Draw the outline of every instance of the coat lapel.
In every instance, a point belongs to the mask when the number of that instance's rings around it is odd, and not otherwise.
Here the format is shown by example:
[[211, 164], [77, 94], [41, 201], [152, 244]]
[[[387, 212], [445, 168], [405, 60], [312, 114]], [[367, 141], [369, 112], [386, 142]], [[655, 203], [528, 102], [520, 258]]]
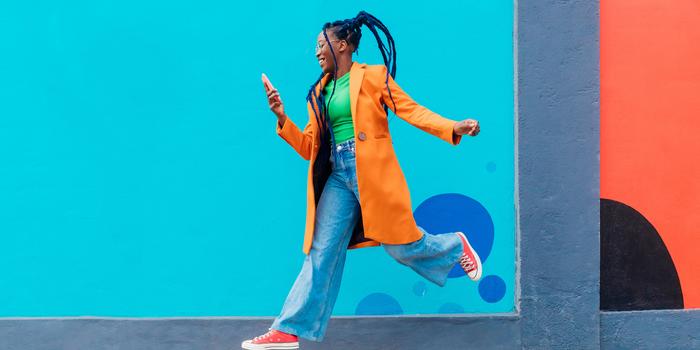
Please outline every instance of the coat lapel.
[[328, 73], [326, 73], [321, 79], [319, 83], [316, 85], [315, 90], [316, 94], [319, 95], [321, 94], [325, 86], [328, 82], [330, 79], [331, 75]]
[[359, 94], [363, 79], [364, 75], [364, 71], [363, 66], [354, 61], [350, 70], [350, 78], [349, 85], [350, 95], [351, 115], [353, 116], [353, 120], [355, 120], [357, 116], [357, 105]]
[[[357, 106], [359, 95], [360, 89], [362, 84], [365, 71], [364, 70], [364, 64], [360, 64], [353, 61], [350, 71], [350, 79], [349, 84], [350, 96], [351, 114], [353, 117], [353, 122], [356, 118], [357, 112]], [[316, 87], [316, 93], [321, 94], [322, 90], [326, 85], [330, 79], [331, 75], [327, 73], [324, 76]]]

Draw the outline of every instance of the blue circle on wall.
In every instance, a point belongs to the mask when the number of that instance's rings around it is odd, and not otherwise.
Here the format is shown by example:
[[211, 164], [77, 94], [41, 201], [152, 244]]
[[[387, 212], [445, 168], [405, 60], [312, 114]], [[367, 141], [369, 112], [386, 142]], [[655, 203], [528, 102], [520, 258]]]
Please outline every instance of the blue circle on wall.
[[390, 315], [403, 314], [403, 311], [398, 301], [393, 297], [385, 293], [376, 292], [365, 296], [358, 304], [355, 311], [355, 315]]
[[490, 275], [483, 278], [480, 282], [478, 288], [481, 298], [485, 301], [489, 303], [494, 303], [500, 301], [504, 297], [505, 293], [506, 286], [504, 280], [498, 276], [494, 275]]
[[[478, 253], [482, 263], [486, 261], [492, 249], [494, 240], [494, 226], [492, 218], [486, 208], [477, 201], [465, 195], [454, 193], [445, 193], [428, 198], [418, 206], [414, 212], [414, 216], [417, 224], [430, 234], [441, 234], [461, 231], [466, 235], [471, 245]], [[467, 276], [457, 263], [449, 273], [448, 278]]]

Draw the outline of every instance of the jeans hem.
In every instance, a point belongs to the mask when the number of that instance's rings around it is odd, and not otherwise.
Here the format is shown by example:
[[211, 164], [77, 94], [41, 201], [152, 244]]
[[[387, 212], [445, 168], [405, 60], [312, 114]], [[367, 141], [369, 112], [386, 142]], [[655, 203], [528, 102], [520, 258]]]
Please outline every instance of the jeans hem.
[[300, 332], [290, 327], [278, 324], [277, 325], [273, 324], [270, 328], [270, 329], [274, 329], [287, 333], [293, 334], [299, 337], [309, 340], [317, 342], [321, 342], [324, 338], [321, 334], [321, 336], [316, 336], [314, 335], [310, 332]]
[[450, 278], [449, 279], [449, 274], [456, 265], [458, 265], [459, 261], [459, 259], [463, 253], [461, 243], [459, 247], [460, 248], [459, 252], [456, 254], [456, 258], [454, 259], [452, 259], [456, 262], [450, 266], [452, 267], [448, 271], [444, 276], [444, 280], [442, 284], [438, 286], [443, 287], [447, 282]]

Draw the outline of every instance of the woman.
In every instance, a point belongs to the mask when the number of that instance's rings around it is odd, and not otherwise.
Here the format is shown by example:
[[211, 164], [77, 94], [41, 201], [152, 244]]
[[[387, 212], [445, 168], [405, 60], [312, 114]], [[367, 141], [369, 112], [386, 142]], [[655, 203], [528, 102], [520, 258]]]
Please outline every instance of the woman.
[[[302, 132], [287, 116], [279, 93], [269, 82], [265, 83], [270, 110], [278, 117], [276, 132], [305, 159], [310, 160], [307, 188], [307, 216], [303, 250], [306, 256], [303, 266], [285, 302], [281, 313], [274, 321], [267, 333], [242, 343], [243, 349], [298, 349], [298, 337], [322, 341], [340, 286], [347, 249], [382, 245], [393, 258], [440, 286], [444, 285], [453, 266], [458, 262], [470, 279], [477, 281], [481, 275], [481, 261], [462, 232], [436, 235], [428, 234], [414, 222], [408, 189], [394, 152], [387, 122], [387, 108], [409, 123], [454, 145], [459, 143], [462, 135], [476, 136], [480, 130], [477, 120], [468, 119], [458, 122], [442, 117], [417, 104], [394, 82], [396, 68], [394, 42], [387, 28], [373, 16], [362, 10], [355, 18], [326, 23], [317, 38], [316, 55], [322, 70], [321, 76], [312, 86], [307, 97], [310, 119]], [[351, 61], [359, 45], [362, 25], [367, 26], [377, 40], [385, 65], [367, 65]], [[379, 30], [386, 36], [388, 47], [380, 40]]]

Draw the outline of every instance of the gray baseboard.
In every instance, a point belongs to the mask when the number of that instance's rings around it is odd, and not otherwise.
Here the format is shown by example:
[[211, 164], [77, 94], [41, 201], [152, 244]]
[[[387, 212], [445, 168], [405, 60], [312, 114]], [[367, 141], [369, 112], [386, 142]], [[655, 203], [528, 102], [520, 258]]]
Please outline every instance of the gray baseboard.
[[676, 349], [683, 350], [700, 349], [700, 309], [692, 310], [660, 310], [613, 312], [601, 312], [601, 349], [632, 349], [636, 350], [653, 349]]
[[[152, 319], [79, 317], [75, 318], [10, 318], [0, 319], [0, 349], [5, 350], [197, 350], [224, 350], [239, 349], [242, 341], [265, 332], [272, 322], [272, 318], [156, 318]], [[444, 350], [472, 348], [477, 349], [520, 349], [520, 335], [519, 317], [515, 315], [493, 316], [482, 315], [462, 317], [337, 317], [331, 318], [325, 338], [321, 343], [301, 339], [301, 349], [343, 349], [384, 350], [437, 349]]]

